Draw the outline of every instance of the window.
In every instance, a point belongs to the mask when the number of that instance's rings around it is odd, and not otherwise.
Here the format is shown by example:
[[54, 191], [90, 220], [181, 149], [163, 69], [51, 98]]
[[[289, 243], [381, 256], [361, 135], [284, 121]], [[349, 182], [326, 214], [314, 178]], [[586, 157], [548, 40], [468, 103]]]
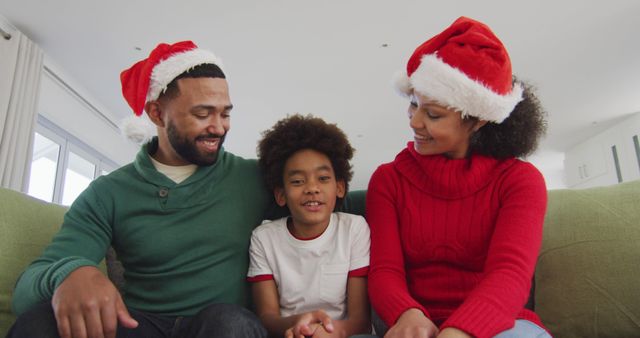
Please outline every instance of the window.
[[89, 184], [92, 180], [101, 175], [106, 175], [115, 169], [117, 165], [96, 151], [43, 117], [39, 115], [34, 138], [33, 154], [28, 189], [28, 194], [39, 199], [64, 205], [71, 205], [76, 198]]
[[60, 143], [52, 140], [36, 132], [34, 142], [30, 176], [28, 194], [37, 198], [47, 201], [52, 201], [54, 192], [56, 177], [57, 165], [60, 153]]
[[62, 205], [70, 205], [77, 197], [89, 184], [94, 178], [97, 166], [93, 163], [79, 155], [71, 151], [70, 150], [68, 158], [68, 164], [65, 173], [65, 178], [62, 193]]

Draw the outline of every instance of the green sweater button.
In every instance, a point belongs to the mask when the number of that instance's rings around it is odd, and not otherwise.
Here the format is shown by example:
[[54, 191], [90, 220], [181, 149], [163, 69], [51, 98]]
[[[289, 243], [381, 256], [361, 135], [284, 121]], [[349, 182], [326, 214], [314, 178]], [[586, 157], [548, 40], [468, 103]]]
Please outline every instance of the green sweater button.
[[158, 194], [159, 196], [164, 198], [165, 197], [168, 195], [169, 191], [167, 188], [161, 188], [158, 192]]

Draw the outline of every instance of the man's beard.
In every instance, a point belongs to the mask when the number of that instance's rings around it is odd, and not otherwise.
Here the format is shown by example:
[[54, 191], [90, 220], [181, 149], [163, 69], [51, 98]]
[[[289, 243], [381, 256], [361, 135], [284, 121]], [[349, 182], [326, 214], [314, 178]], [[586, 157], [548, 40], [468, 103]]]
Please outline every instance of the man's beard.
[[[214, 164], [217, 160], [218, 155], [227, 134], [219, 135], [209, 133], [198, 136], [195, 140], [190, 140], [185, 136], [180, 134], [172, 121], [168, 122], [167, 130], [168, 140], [176, 152], [185, 160], [193, 164], [200, 166], [209, 166]], [[212, 153], [204, 154], [200, 153], [195, 142], [202, 138], [219, 138], [218, 150]]]

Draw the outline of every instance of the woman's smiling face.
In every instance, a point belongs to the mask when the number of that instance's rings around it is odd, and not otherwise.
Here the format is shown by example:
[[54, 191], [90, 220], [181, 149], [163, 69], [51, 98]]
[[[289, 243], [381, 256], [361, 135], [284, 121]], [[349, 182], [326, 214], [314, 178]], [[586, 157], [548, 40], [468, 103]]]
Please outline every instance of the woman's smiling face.
[[422, 155], [432, 155], [443, 154], [448, 157], [453, 158], [464, 158], [467, 154], [470, 137], [474, 132], [485, 124], [485, 121], [477, 121], [475, 124], [468, 120], [462, 118], [461, 113], [438, 104], [419, 93], [414, 93], [411, 97], [411, 102], [408, 109], [408, 113], [410, 120], [410, 126], [414, 132], [414, 147], [417, 152]]

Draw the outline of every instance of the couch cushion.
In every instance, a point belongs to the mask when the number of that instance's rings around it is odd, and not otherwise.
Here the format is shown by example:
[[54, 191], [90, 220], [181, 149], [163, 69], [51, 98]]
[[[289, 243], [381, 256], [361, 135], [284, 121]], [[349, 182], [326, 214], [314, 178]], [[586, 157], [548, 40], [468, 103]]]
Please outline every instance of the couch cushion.
[[0, 188], [0, 272], [0, 321], [0, 337], [4, 337], [9, 327], [16, 318], [11, 312], [11, 298], [14, 285], [21, 272], [36, 258], [41, 254], [61, 225], [66, 208], [45, 202], [11, 190]]
[[545, 219], [543, 243], [535, 275], [536, 281], [535, 307], [543, 322], [555, 337], [640, 337], [640, 180], [606, 187], [577, 190], [557, 190], [549, 192], [548, 212]]

